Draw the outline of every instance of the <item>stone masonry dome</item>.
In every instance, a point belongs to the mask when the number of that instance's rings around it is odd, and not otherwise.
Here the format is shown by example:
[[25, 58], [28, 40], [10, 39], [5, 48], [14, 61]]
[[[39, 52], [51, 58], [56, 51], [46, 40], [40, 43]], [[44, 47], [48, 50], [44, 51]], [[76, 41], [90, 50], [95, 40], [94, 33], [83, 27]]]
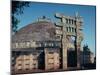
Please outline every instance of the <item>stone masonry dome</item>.
[[18, 32], [13, 35], [12, 40], [13, 44], [15, 42], [19, 42], [32, 41], [46, 41], [55, 40], [55, 27], [54, 23], [45, 21], [37, 21], [39, 22], [32, 23], [18, 30]]

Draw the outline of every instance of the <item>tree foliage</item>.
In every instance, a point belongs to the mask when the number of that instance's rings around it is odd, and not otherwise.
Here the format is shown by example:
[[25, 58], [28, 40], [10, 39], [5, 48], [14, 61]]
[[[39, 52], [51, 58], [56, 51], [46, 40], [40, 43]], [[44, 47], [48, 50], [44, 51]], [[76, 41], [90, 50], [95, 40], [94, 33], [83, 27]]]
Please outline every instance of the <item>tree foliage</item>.
[[86, 51], [90, 51], [90, 50], [88, 46], [89, 45], [84, 45], [83, 50]]
[[17, 19], [16, 15], [20, 15], [23, 14], [25, 7], [29, 7], [29, 2], [19, 1], [12, 1], [12, 30], [13, 32], [17, 32], [18, 24], [20, 21], [21, 20]]

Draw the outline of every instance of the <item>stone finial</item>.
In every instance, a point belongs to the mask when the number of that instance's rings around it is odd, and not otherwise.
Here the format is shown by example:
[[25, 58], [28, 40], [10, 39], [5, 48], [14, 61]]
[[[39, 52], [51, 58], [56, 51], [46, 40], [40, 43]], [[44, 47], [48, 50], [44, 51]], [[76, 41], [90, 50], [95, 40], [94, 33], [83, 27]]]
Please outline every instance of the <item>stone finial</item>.
[[38, 22], [41, 21], [45, 21], [50, 22], [50, 18], [45, 17], [47, 16], [43, 16], [39, 18], [38, 17]]
[[77, 12], [75, 13], [76, 17], [79, 17], [79, 12]]

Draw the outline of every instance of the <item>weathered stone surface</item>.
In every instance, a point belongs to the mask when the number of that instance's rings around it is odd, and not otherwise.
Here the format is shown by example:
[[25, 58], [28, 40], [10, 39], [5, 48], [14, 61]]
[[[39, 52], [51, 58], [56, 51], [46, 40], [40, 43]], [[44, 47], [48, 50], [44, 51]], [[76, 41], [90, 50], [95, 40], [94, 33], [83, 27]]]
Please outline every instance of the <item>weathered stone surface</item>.
[[49, 22], [41, 21], [43, 22], [36, 22], [28, 25], [20, 29], [16, 34], [12, 36], [12, 42], [20, 42], [23, 41], [21, 42], [26, 41], [32, 41], [30, 40], [38, 41], [42, 41], [55, 40], [55, 25], [53, 23]]

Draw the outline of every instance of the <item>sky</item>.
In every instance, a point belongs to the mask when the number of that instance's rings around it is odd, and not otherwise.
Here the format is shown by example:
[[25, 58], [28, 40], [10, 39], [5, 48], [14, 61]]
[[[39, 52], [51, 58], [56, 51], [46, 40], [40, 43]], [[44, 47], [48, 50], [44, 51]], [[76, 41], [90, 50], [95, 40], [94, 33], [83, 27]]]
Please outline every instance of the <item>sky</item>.
[[93, 53], [95, 54], [96, 49], [95, 45], [96, 47], [95, 43], [96, 45], [96, 29], [95, 31], [96, 27], [96, 7], [94, 6], [84, 5], [80, 5], [64, 4], [48, 3], [44, 3], [32, 2], [29, 7], [25, 7], [23, 12], [24, 12], [23, 14], [15, 16], [19, 19], [20, 19], [20, 23], [18, 25], [18, 29], [19, 29], [27, 25], [36, 21], [37, 21], [38, 18], [44, 16], [44, 15], [48, 18], [50, 18], [52, 22], [56, 22], [57, 20], [54, 15], [56, 14], [54, 13], [61, 13], [67, 16], [67, 15], [70, 16], [75, 16], [75, 13], [78, 12], [80, 16], [84, 17], [83, 18], [83, 22], [84, 20], [83, 24], [83, 28], [84, 40], [82, 42], [82, 46], [85, 44], [87, 44]]

